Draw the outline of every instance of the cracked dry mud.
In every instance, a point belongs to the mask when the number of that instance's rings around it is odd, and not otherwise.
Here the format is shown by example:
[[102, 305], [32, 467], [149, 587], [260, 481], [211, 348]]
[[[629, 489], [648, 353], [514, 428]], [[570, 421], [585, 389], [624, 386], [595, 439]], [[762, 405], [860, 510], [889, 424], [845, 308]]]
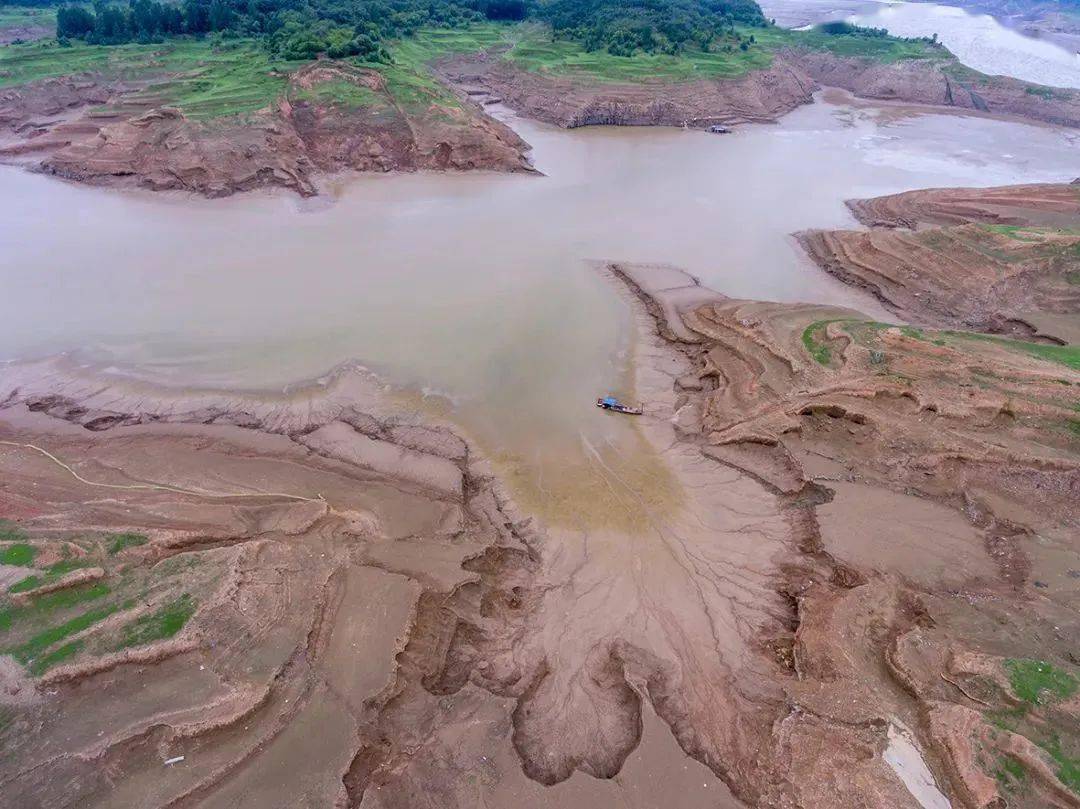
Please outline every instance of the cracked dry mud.
[[[36, 552], [34, 570], [74, 555], [100, 567], [116, 610], [64, 639], [81, 644], [52, 666], [47, 651], [20, 645], [26, 664], [1, 668], [5, 757], [0, 767], [4, 799], [21, 806], [787, 806], [1078, 805], [1046, 734], [1052, 730], [1062, 756], [1076, 756], [1076, 694], [1028, 704], [1009, 675], [1012, 659], [1035, 659], [1075, 672], [1077, 534], [1078, 454], [1069, 425], [1080, 374], [1003, 344], [892, 328], [832, 307], [729, 301], [674, 268], [610, 265], [603, 268], [637, 311], [636, 391], [645, 404], [631, 477], [622, 446], [591, 447], [595, 468], [622, 514], [609, 524], [533, 517], [516, 507], [479, 457], [449, 429], [395, 414], [363, 374], [345, 367], [325, 383], [276, 397], [165, 389], [95, 376], [57, 360], [6, 367], [0, 380], [0, 513]], [[189, 622], [169, 638], [124, 645], [129, 628], [182, 593], [195, 603]], [[11, 613], [10, 625], [21, 640], [39, 629], [40, 612]], [[999, 760], [1019, 762], [1026, 779], [1008, 786], [994, 775]], [[134, 533], [147, 540], [108, 554], [105, 538]]]

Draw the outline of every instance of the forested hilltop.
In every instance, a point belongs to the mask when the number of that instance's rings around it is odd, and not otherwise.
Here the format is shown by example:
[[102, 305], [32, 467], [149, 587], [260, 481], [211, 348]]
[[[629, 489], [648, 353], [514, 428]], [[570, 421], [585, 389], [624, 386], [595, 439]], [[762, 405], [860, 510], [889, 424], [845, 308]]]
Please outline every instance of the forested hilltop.
[[734, 33], [734, 26], [761, 27], [769, 25], [755, 0], [180, 0], [131, 0], [125, 3], [96, 0], [92, 5], [60, 3], [57, 15], [57, 37], [62, 43], [77, 39], [92, 44], [112, 45], [133, 42], [150, 43], [181, 36], [202, 36], [210, 33], [263, 40], [272, 53], [287, 59], [307, 59], [323, 53], [332, 58], [356, 56], [367, 61], [388, 61], [387, 41], [411, 35], [421, 28], [459, 28], [483, 21], [512, 21], [533, 20], [548, 23], [557, 38], [578, 42], [586, 51], [603, 51], [620, 56], [647, 53], [675, 54], [688, 49], [707, 51]]

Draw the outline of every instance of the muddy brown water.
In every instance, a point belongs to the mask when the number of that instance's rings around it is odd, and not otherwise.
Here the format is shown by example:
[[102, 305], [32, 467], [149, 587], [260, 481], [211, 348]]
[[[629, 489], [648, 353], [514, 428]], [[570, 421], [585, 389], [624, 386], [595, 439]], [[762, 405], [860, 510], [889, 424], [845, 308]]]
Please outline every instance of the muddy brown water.
[[[629, 310], [589, 260], [667, 262], [687, 268], [708, 285], [733, 296], [850, 305], [884, 318], [872, 302], [823, 275], [804, 258], [787, 234], [803, 228], [855, 226], [842, 200], [931, 186], [1071, 180], [1080, 170], [1077, 133], [982, 118], [926, 114], [899, 107], [852, 105], [831, 96], [770, 126], [750, 126], [726, 137], [673, 129], [593, 129], [562, 131], [519, 119], [513, 124], [534, 147], [535, 163], [545, 176], [419, 174], [357, 178], [330, 183], [330, 199], [313, 203], [278, 194], [252, 194], [216, 201], [81, 187], [11, 169], [0, 170], [0, 279], [0, 360], [70, 352], [74, 361], [173, 385], [276, 390], [298, 380], [315, 378], [352, 359], [379, 372], [406, 403], [449, 414], [509, 471], [512, 483], [562, 510], [566, 498], [589, 510], [589, 486], [564, 471], [577, 464], [590, 468], [604, 451], [617, 448], [629, 469], [642, 449], [631, 420], [599, 412], [594, 398], [613, 389], [633, 399], [633, 382], [627, 373], [631, 326]], [[654, 469], [641, 479], [663, 493]]]

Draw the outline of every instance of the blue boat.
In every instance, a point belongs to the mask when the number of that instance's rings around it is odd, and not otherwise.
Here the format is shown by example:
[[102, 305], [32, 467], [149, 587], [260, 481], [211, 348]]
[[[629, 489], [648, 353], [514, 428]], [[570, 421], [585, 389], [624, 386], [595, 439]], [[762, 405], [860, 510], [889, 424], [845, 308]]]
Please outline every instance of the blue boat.
[[596, 406], [599, 408], [630, 415], [641, 415], [644, 409], [640, 406], [635, 408], [624, 405], [614, 396], [607, 396], [596, 399]]

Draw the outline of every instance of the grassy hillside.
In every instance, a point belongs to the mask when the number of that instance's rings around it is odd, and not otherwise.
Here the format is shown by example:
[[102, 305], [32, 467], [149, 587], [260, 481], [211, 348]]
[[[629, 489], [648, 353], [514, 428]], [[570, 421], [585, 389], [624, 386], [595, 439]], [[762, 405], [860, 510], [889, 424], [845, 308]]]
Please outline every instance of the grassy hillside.
[[[458, 29], [427, 28], [389, 44], [391, 63], [349, 60], [382, 72], [392, 95], [403, 107], [416, 109], [434, 102], [451, 106], [457, 103], [452, 93], [432, 76], [426, 65], [450, 54], [490, 50], [524, 70], [570, 76], [601, 82], [681, 81], [734, 78], [769, 66], [776, 52], [785, 48], [821, 49], [843, 56], [860, 56], [889, 63], [907, 59], [950, 59], [947, 50], [918, 41], [831, 35], [816, 31], [802, 32], [776, 28], [737, 28], [707, 51], [689, 49], [673, 55], [640, 53], [628, 58], [600, 50], [590, 51], [577, 42], [553, 37], [550, 27], [537, 23], [481, 23]], [[159, 79], [145, 92], [199, 120], [250, 113], [275, 102], [285, 90], [289, 73], [310, 60], [288, 60], [276, 57], [257, 39], [180, 38], [157, 44], [93, 45], [74, 43], [65, 47], [51, 40], [0, 47], [0, 87], [86, 72], [126, 80]]]

